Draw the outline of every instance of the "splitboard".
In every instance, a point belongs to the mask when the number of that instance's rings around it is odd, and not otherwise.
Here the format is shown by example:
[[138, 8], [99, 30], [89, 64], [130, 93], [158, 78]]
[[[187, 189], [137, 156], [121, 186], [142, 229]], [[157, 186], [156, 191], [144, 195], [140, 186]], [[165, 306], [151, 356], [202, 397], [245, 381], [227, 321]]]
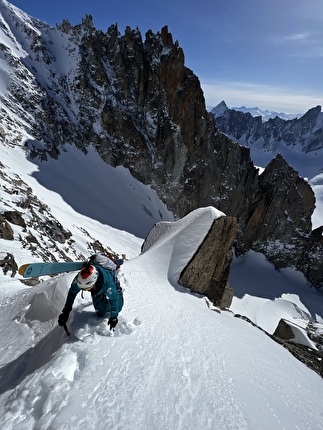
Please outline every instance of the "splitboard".
[[74, 271], [79, 270], [83, 267], [84, 261], [79, 261], [77, 262], [54, 262], [50, 263], [46, 262], [38, 263], [30, 263], [20, 266], [18, 273], [25, 278], [36, 277], [46, 275], [51, 275], [59, 273]]

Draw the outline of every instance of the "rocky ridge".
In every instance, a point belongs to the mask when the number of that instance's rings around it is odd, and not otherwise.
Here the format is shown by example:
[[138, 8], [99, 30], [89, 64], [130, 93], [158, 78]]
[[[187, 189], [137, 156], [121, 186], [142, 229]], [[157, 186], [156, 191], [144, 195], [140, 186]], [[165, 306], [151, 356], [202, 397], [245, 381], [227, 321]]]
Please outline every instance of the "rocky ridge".
[[44, 23], [29, 17], [5, 1], [0, 0], [3, 39], [12, 41], [3, 46], [3, 57], [13, 72], [8, 78], [7, 92], [2, 97], [3, 108], [0, 113], [0, 136], [4, 145], [24, 145], [29, 156], [45, 160], [49, 157], [59, 158], [65, 144], [73, 144], [86, 153], [91, 144], [106, 162], [114, 166], [121, 165], [128, 168], [134, 177], [146, 184], [151, 184], [176, 217], [182, 217], [195, 208], [212, 205], [238, 221], [238, 230], [235, 246], [237, 252], [242, 253], [252, 249], [262, 252], [279, 268], [292, 265], [301, 270], [312, 284], [319, 287], [323, 285], [323, 250], [322, 237], [318, 231], [312, 232], [311, 217], [315, 203], [313, 191], [282, 158], [277, 155], [260, 177], [250, 158], [249, 149], [235, 143], [217, 128], [214, 117], [206, 111], [205, 101], [198, 78], [184, 65], [184, 52], [165, 27], [155, 35], [149, 30], [144, 41], [139, 30], [127, 27], [123, 36], [113, 24], [106, 33], [95, 29], [91, 16], [85, 17], [80, 25], [72, 26], [67, 20], [53, 29]]
[[323, 113], [320, 106], [313, 107], [300, 117], [288, 120], [283, 119], [278, 116], [271, 118], [264, 123], [261, 116], [254, 117], [248, 112], [244, 112], [234, 109], [229, 109], [223, 100], [219, 105], [212, 109], [210, 113], [214, 116], [217, 125], [221, 131], [240, 144], [250, 147], [259, 144], [266, 151], [275, 151], [277, 147], [282, 145], [293, 148], [297, 146], [301, 148], [304, 153], [312, 152], [323, 148]]

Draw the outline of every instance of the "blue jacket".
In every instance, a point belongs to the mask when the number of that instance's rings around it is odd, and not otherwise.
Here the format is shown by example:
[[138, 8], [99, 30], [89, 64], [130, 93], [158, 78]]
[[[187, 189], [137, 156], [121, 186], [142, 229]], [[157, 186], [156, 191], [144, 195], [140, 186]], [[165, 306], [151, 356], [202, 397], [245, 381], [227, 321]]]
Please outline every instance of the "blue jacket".
[[[93, 305], [99, 316], [107, 315], [112, 318], [117, 317], [123, 306], [123, 295], [117, 291], [116, 276], [113, 271], [102, 268], [101, 266], [95, 265], [98, 271], [98, 279], [95, 286], [90, 290], [92, 298]], [[77, 295], [81, 290], [76, 283], [77, 275], [73, 280], [69, 290], [63, 312], [68, 314], [72, 309], [73, 304]]]

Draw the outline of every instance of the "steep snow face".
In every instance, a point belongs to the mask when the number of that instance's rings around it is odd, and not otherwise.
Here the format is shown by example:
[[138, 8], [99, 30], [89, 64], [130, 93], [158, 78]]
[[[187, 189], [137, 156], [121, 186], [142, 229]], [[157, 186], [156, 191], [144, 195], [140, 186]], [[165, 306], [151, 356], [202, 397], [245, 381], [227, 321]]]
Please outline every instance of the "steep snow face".
[[[159, 430], [163, 428], [192, 430], [197, 428], [210, 429], [257, 429], [272, 430], [280, 428], [320, 429], [323, 412], [322, 400], [323, 390], [322, 379], [258, 329], [226, 312], [214, 311], [208, 307], [204, 298], [188, 292], [173, 281], [169, 282], [171, 266], [182, 267], [187, 255], [195, 252], [216, 212], [206, 208], [176, 223], [170, 223], [164, 234], [154, 240], [145, 253], [128, 261], [123, 265], [120, 279], [124, 289], [125, 305], [121, 313], [116, 331], [110, 334], [106, 320], [97, 318], [87, 292], [83, 300], [79, 294], [68, 324], [72, 334], [69, 339], [56, 323], [57, 316], [63, 306], [67, 291], [74, 274], [61, 275], [45, 281], [36, 289], [25, 289], [14, 296], [7, 297], [0, 308], [0, 378], [0, 426], [6, 429], [71, 429], [75, 427], [82, 430], [111, 428], [116, 429]], [[188, 241], [188, 232], [194, 232], [196, 241]], [[124, 251], [131, 254], [131, 245], [124, 243]]]
[[[303, 275], [291, 269], [283, 269], [278, 272], [273, 270], [272, 266], [265, 258], [262, 254], [258, 254], [251, 251], [245, 255], [234, 259], [230, 274], [229, 282], [233, 287], [235, 292], [233, 301], [230, 309], [236, 314], [246, 315], [249, 319], [272, 335], [273, 334], [281, 318], [285, 318], [298, 324], [299, 326], [304, 327], [311, 321], [318, 320], [323, 324], [322, 315], [322, 305], [323, 293], [319, 290], [309, 288]], [[306, 345], [311, 344], [307, 340]], [[243, 282], [240, 281], [243, 276]]]
[[[31, 152], [45, 149], [45, 143], [31, 135], [35, 117], [23, 107], [21, 101], [31, 103], [36, 113], [42, 111], [41, 102], [44, 89], [63, 108], [65, 121], [67, 115], [72, 124], [79, 112], [78, 105], [71, 90], [77, 83], [75, 78], [79, 65], [80, 57], [78, 45], [74, 43], [74, 38], [82, 35], [71, 32], [65, 35], [58, 27], [53, 28], [27, 15], [4, 0], [0, 5], [0, 43], [3, 47], [3, 51], [0, 55], [0, 98], [3, 102], [0, 117], [3, 129], [0, 134], [4, 145], [13, 146], [25, 145]], [[157, 196], [155, 191], [134, 179], [127, 169], [121, 167], [113, 168], [104, 163], [90, 145], [87, 155], [69, 145], [64, 146], [62, 141], [60, 162], [51, 158], [46, 162], [36, 161], [25, 179], [25, 184], [29, 183], [29, 175], [34, 176], [40, 184], [57, 193], [78, 212], [97, 220], [123, 230], [132, 225], [134, 229], [127, 230], [144, 239], [155, 222], [162, 220], [173, 220], [173, 216]], [[1, 147], [1, 161], [11, 167], [9, 154], [14, 154], [14, 148]], [[21, 162], [25, 154], [17, 149], [17, 156]], [[8, 210], [14, 209], [8, 205], [3, 209]], [[19, 175], [19, 169], [10, 173]], [[99, 118], [101, 114], [97, 113], [93, 117]], [[93, 128], [99, 127], [94, 123]]]
[[[169, 279], [174, 267], [182, 267], [188, 253], [193, 253], [203, 236], [200, 227], [207, 231], [210, 217], [204, 213], [196, 219], [185, 225], [170, 222], [170, 230], [143, 254], [124, 263], [120, 278], [125, 291], [125, 303], [116, 332], [111, 337], [105, 320], [97, 318], [88, 295], [78, 298], [68, 324], [73, 335], [68, 339], [56, 322], [64, 303], [67, 291], [74, 274], [62, 275], [45, 281], [37, 288], [27, 288], [13, 296], [6, 295], [1, 299], [0, 314], [0, 426], [5, 429], [48, 428], [57, 429], [78, 427], [82, 430], [113, 428], [119, 429], [158, 430], [162, 428], [203, 429], [263, 429], [290, 428], [319, 429], [323, 412], [321, 399], [323, 392], [322, 379], [257, 329], [225, 312], [220, 313], [210, 310], [202, 297], [191, 294]], [[244, 314], [255, 314], [258, 304], [250, 299], [250, 294], [259, 294], [259, 279], [265, 278], [272, 287], [279, 280], [286, 290], [286, 275], [274, 272], [271, 266], [250, 284], [250, 275], [259, 264], [253, 259], [245, 267], [246, 257], [240, 262], [240, 272], [234, 283], [244, 287], [249, 296], [244, 295]], [[123, 232], [116, 238], [113, 230], [106, 226], [101, 232], [103, 241], [111, 241], [128, 255], [134, 255], [136, 250]], [[273, 307], [262, 317], [267, 327], [275, 323], [276, 313], [273, 292], [266, 302]], [[289, 294], [284, 316], [292, 319], [301, 315], [291, 311], [293, 300], [303, 309], [297, 298]], [[197, 241], [194, 247], [187, 240], [185, 233], [193, 232]], [[306, 296], [306, 283], [302, 282], [303, 294], [297, 289], [293, 290], [303, 301]], [[8, 290], [16, 281], [12, 280], [0, 285]], [[321, 307], [316, 307], [322, 318]], [[81, 216], [74, 221], [81, 222]]]
[[138, 237], [145, 238], [155, 223], [163, 220], [170, 221], [174, 219], [172, 214], [160, 200], [154, 190], [149, 186], [143, 184], [134, 178], [127, 169], [121, 166], [115, 167], [106, 164], [92, 147], [88, 148], [87, 155], [73, 146], [66, 146], [60, 156], [58, 161], [50, 158], [47, 162], [34, 161], [39, 168], [33, 175], [42, 186], [58, 193], [76, 211], [93, 219], [121, 230], [126, 230]]

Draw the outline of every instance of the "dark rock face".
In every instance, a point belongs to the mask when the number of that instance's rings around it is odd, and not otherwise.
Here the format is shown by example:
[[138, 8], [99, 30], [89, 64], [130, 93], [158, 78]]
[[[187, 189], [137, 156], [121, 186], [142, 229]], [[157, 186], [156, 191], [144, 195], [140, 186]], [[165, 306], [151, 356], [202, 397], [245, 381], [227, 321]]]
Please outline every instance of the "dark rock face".
[[236, 235], [237, 227], [236, 219], [232, 217], [221, 217], [214, 221], [207, 235], [195, 254], [182, 272], [179, 279], [179, 283], [192, 291], [205, 295], [217, 306], [224, 307], [229, 307], [233, 296], [233, 292], [227, 284], [232, 258], [232, 246]]
[[317, 287], [322, 287], [323, 283], [322, 281], [323, 259], [323, 245], [322, 226], [312, 232], [305, 246], [302, 250], [303, 252], [302, 257], [297, 265], [297, 269], [303, 273], [310, 283]]
[[278, 339], [287, 340], [293, 340], [295, 337], [294, 333], [291, 327], [288, 323], [288, 322], [283, 319], [280, 319], [280, 320], [273, 335], [274, 336], [280, 338]]
[[11, 253], [7, 253], [5, 257], [1, 259], [0, 260], [0, 266], [2, 269], [4, 274], [7, 274], [10, 270], [11, 272], [11, 277], [14, 277], [16, 274], [18, 270], [18, 267], [13, 255]]
[[300, 250], [306, 249], [309, 245], [309, 239], [311, 232], [311, 217], [315, 203], [314, 193], [307, 182], [298, 176], [297, 172], [293, 169], [278, 155], [267, 167], [259, 179], [259, 191], [255, 197], [252, 210], [244, 228], [240, 232], [240, 239], [237, 245], [237, 250], [241, 252], [251, 249], [264, 253], [270, 261], [274, 263], [277, 268], [289, 266], [300, 266], [303, 254]]
[[[25, 33], [24, 48], [30, 56], [19, 60], [7, 50], [5, 59], [15, 65], [19, 78], [11, 83], [12, 97], [3, 101], [7, 108], [1, 119], [12, 132], [11, 136], [3, 135], [4, 143], [21, 142], [22, 136], [14, 130], [25, 129], [35, 140], [26, 142], [26, 149], [31, 157], [40, 157], [43, 161], [48, 157], [58, 158], [64, 144], [74, 144], [86, 153], [88, 145], [93, 145], [104, 160], [113, 166], [122, 165], [128, 168], [135, 178], [152, 186], [176, 217], [182, 217], [195, 208], [212, 205], [238, 220], [236, 248], [239, 253], [254, 249], [265, 254], [279, 267], [295, 265], [317, 286], [323, 286], [322, 256], [323, 252], [322, 241], [318, 234], [312, 234], [310, 216], [314, 208], [314, 199], [311, 190], [281, 158], [276, 158], [260, 177], [251, 160], [248, 148], [239, 146], [218, 130], [213, 116], [206, 111], [204, 97], [198, 78], [184, 64], [184, 53], [165, 27], [155, 35], [149, 30], [144, 41], [139, 31], [127, 28], [122, 37], [114, 24], [104, 33], [95, 29], [89, 15], [80, 25], [74, 26], [65, 21], [54, 29], [39, 21], [31, 19], [30, 27], [11, 14], [8, 28], [17, 29]], [[21, 117], [21, 123], [16, 126], [8, 114], [10, 110]], [[61, 71], [57, 66], [58, 58], [69, 58], [73, 60], [65, 64]], [[315, 120], [315, 111], [309, 114], [311, 122]], [[276, 133], [274, 125], [269, 132]]]
[[26, 224], [21, 213], [17, 211], [7, 211], [3, 213], [4, 218], [9, 222], [13, 224], [18, 225], [24, 228], [26, 228]]
[[12, 229], [10, 225], [2, 214], [0, 214], [0, 238], [2, 239], [9, 240], [13, 240], [14, 238], [14, 234]]

